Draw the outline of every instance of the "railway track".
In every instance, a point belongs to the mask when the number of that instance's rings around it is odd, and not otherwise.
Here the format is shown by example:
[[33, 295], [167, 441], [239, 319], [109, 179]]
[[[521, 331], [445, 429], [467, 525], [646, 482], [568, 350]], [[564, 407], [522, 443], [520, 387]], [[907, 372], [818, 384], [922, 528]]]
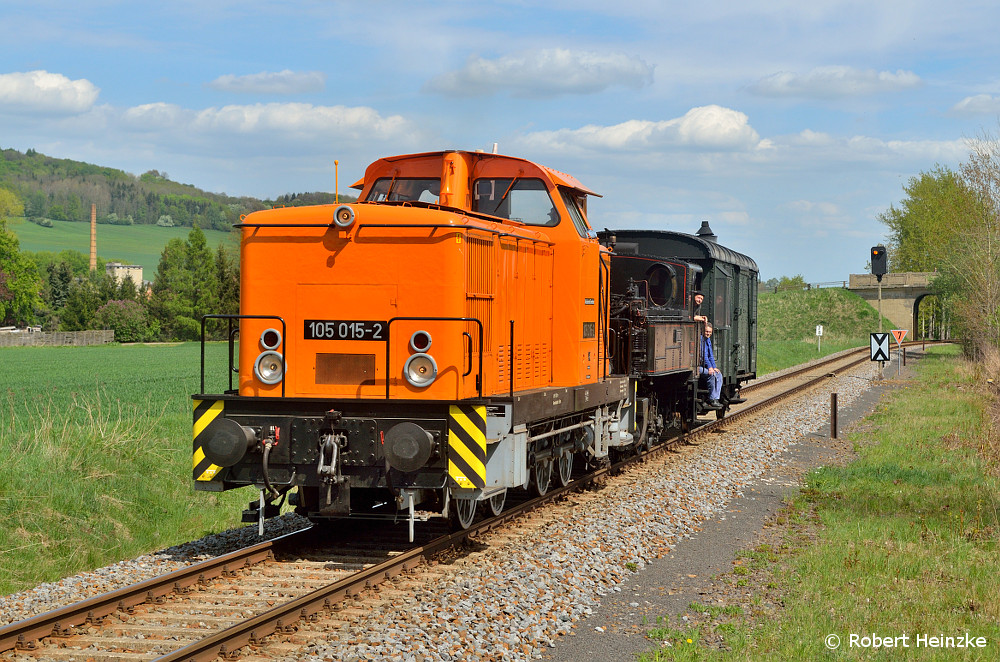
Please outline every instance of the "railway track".
[[[780, 401], [781, 395], [774, 394], [644, 454], [592, 473], [536, 499], [511, 507], [497, 517], [477, 523], [469, 530], [442, 535], [420, 544], [390, 543], [374, 549], [340, 547], [334, 552], [303, 553], [315, 531], [309, 530], [250, 547], [120, 590], [0, 628], [0, 653], [8, 660], [12, 651], [43, 659], [142, 660], [205, 660], [236, 657], [240, 649], [262, 642], [268, 635], [293, 633], [297, 622], [333, 616], [337, 603], [362, 592], [484, 532], [501, 526], [566, 494], [602, 480], [630, 463], [645, 461], [682, 443], [689, 442]], [[751, 387], [760, 396], [791, 380], [797, 383], [784, 391], [784, 398], [826, 381], [830, 375], [868, 360], [867, 349], [812, 364]], [[296, 555], [284, 559], [294, 549]]]

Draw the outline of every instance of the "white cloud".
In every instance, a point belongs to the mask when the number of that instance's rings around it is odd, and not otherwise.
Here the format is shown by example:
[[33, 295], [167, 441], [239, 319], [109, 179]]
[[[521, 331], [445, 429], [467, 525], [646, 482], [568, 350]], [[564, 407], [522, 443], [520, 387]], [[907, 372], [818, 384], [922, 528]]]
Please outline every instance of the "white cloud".
[[638, 89], [653, 82], [653, 67], [639, 58], [619, 53], [602, 53], [556, 49], [540, 49], [490, 60], [474, 56], [470, 57], [463, 68], [436, 77], [425, 85], [425, 91], [447, 95], [467, 97], [509, 93], [516, 97], [536, 98], [572, 94], [595, 94], [615, 85]]
[[967, 97], [956, 104], [950, 109], [953, 114], [966, 116], [981, 115], [991, 115], [1000, 114], [1000, 97], [996, 97], [988, 94], [981, 94]]
[[807, 200], [795, 200], [786, 204], [787, 208], [796, 213], [806, 215], [830, 217], [833, 216], [839, 216], [844, 213], [837, 204], [829, 202], [815, 202]]
[[761, 96], [772, 97], [793, 97], [823, 99], [858, 97], [915, 88], [922, 84], [921, 78], [912, 72], [903, 70], [878, 72], [873, 69], [861, 69], [845, 66], [827, 66], [816, 68], [805, 74], [786, 72], [779, 72], [763, 78], [748, 88], [750, 92]]
[[631, 120], [612, 126], [587, 125], [579, 129], [564, 129], [553, 131], [543, 131], [527, 134], [522, 140], [530, 145], [558, 151], [575, 151], [582, 150], [626, 152], [684, 147], [726, 151], [755, 149], [763, 146], [757, 132], [749, 125], [748, 118], [744, 113], [715, 105], [691, 108], [683, 117], [663, 121]]
[[322, 72], [317, 71], [307, 72], [296, 72], [289, 70], [284, 70], [279, 72], [262, 72], [255, 74], [240, 76], [230, 74], [221, 76], [207, 84], [209, 88], [227, 92], [261, 94], [297, 94], [322, 91], [325, 87], [326, 75]]
[[202, 134], [228, 134], [277, 135], [308, 140], [333, 137], [350, 138], [369, 138], [375, 140], [400, 139], [407, 134], [410, 123], [399, 115], [383, 116], [370, 107], [318, 106], [303, 103], [238, 105], [192, 110], [164, 102], [135, 106], [123, 112], [123, 120], [132, 129], [142, 131], [174, 130]]
[[11, 109], [15, 112], [38, 112], [48, 114], [73, 114], [85, 112], [92, 108], [98, 97], [99, 89], [86, 79], [71, 80], [63, 75], [40, 70], [35, 71], [0, 74], [0, 112]]

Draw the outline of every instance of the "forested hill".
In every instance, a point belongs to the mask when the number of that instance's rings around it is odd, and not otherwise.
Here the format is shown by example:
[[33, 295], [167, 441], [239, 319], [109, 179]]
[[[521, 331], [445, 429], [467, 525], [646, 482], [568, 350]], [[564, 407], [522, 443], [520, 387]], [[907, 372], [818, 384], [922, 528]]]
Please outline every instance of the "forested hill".
[[53, 158], [29, 149], [26, 153], [4, 148], [0, 153], [0, 186], [14, 190], [23, 201], [25, 217], [33, 222], [45, 224], [45, 219], [89, 222], [91, 204], [97, 204], [98, 222], [123, 225], [148, 224], [191, 226], [195, 224], [204, 229], [228, 230], [241, 214], [278, 205], [294, 206], [335, 202], [332, 193], [289, 194], [272, 201], [210, 193], [189, 185], [171, 181], [166, 174], [153, 170], [137, 176], [119, 170], [66, 159]]

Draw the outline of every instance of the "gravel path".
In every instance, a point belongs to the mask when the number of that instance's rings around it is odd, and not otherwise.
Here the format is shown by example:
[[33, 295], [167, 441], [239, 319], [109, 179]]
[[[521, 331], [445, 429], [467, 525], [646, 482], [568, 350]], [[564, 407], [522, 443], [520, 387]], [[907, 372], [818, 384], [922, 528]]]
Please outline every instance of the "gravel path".
[[[593, 610], [602, 597], [618, 593], [625, 580], [699, 530], [699, 524], [741, 493], [747, 483], [783, 461], [782, 452], [827, 420], [830, 392], [836, 391], [842, 406], [848, 405], [867, 389], [876, 372], [868, 363], [781, 410], [763, 415], [683, 454], [645, 464], [608, 483], [603, 489], [568, 499], [564, 505], [534, 516], [529, 523], [485, 536], [476, 551], [434, 568], [437, 579], [415, 582], [405, 577], [390, 581], [383, 598], [337, 615], [339, 623], [334, 631], [319, 624], [306, 624], [294, 638], [305, 646], [284, 660], [398, 660], [403, 662], [433, 660], [523, 660], [537, 658]], [[255, 527], [244, 527], [0, 599], [0, 624], [17, 620], [259, 541]], [[268, 538], [305, 526], [301, 518], [284, 516], [268, 522]]]

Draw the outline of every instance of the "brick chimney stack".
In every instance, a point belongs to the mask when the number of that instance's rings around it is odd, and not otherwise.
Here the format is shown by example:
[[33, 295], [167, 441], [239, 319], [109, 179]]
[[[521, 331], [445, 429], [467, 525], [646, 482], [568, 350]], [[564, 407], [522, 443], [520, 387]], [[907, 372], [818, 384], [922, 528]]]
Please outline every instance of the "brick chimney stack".
[[95, 271], [97, 267], [96, 237], [97, 235], [96, 210], [96, 204], [92, 204], [91, 211], [91, 232], [90, 255], [90, 270]]

